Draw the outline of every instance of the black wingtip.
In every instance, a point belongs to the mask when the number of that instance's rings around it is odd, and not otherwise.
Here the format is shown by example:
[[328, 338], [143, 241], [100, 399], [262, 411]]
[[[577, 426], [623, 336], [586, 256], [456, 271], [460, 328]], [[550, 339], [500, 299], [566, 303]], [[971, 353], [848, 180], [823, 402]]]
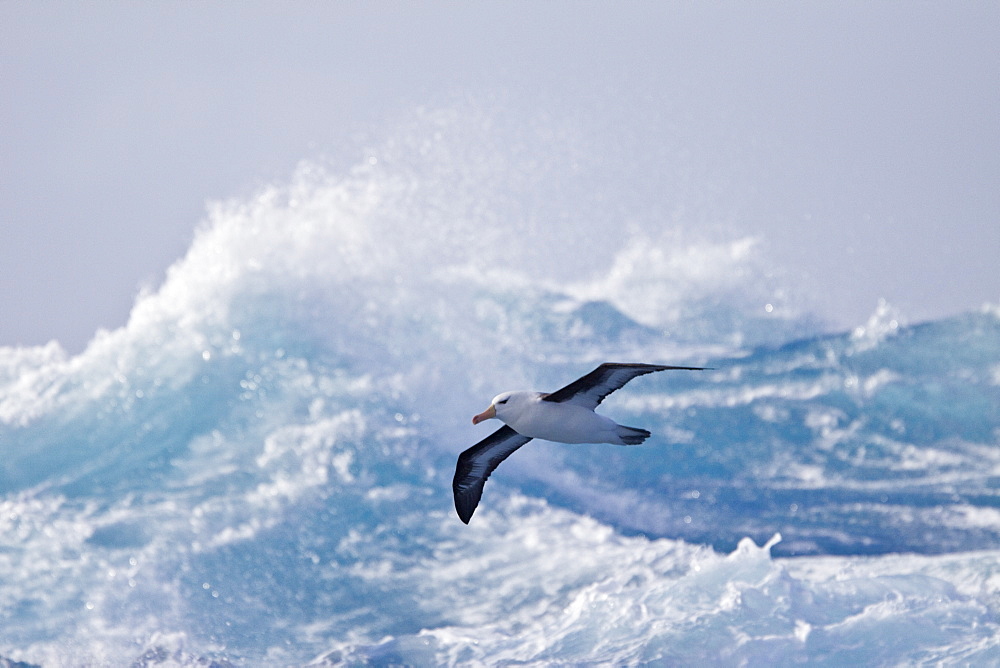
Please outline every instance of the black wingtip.
[[469, 450], [462, 453], [459, 457], [453, 482], [454, 505], [457, 514], [464, 524], [468, 524], [478, 505], [482, 494], [482, 490], [485, 480], [469, 482], [468, 477], [471, 466], [469, 462]]
[[468, 525], [474, 512], [475, 512], [476, 506], [469, 507], [468, 504], [460, 504], [458, 497], [456, 495], [455, 504], [456, 512], [460, 519], [464, 524]]
[[478, 504], [478, 498], [474, 500], [468, 499], [465, 491], [459, 490], [457, 483], [454, 486], [454, 500], [456, 512], [461, 521], [467, 525], [475, 511]]

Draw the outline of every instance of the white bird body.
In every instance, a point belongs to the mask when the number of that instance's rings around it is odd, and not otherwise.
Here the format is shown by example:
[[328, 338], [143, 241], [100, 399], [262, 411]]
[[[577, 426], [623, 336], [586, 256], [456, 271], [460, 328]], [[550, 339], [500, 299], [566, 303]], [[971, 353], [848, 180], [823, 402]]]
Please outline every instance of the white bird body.
[[523, 436], [569, 444], [592, 443], [606, 443], [626, 445], [618, 434], [619, 425], [612, 420], [585, 407], [569, 403], [557, 403], [545, 401], [543, 392], [517, 391], [498, 395], [493, 401], [497, 418]]
[[494, 418], [500, 419], [505, 425], [475, 445], [462, 452], [458, 459], [453, 484], [456, 511], [463, 522], [468, 523], [480, 500], [486, 480], [501, 462], [526, 443], [535, 438], [564, 443], [608, 443], [620, 445], [638, 445], [652, 434], [644, 429], [620, 425], [594, 411], [604, 398], [638, 376], [668, 369], [701, 370], [705, 368], [640, 364], [604, 363], [593, 371], [553, 393], [522, 391], [505, 392], [496, 396], [485, 411], [473, 417], [473, 425]]

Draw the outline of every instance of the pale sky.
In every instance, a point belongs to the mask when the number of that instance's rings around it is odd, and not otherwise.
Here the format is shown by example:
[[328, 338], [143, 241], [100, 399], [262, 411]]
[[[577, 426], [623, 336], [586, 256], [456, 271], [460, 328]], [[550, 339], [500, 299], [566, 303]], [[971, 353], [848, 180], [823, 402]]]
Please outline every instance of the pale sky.
[[[508, 118], [566, 115], [638, 152], [668, 145], [689, 162], [692, 200], [709, 200], [739, 232], [760, 237], [774, 263], [807, 282], [821, 316], [843, 329], [863, 322], [883, 297], [914, 321], [951, 315], [1000, 298], [1000, 2], [757, 2], [751, 3], [587, 2], [293, 2], [2, 2], [0, 15], [0, 345], [33, 345], [57, 339], [70, 351], [80, 351], [97, 329], [122, 326], [140, 286], [157, 286], [167, 266], [184, 253], [209, 201], [245, 195], [264, 182], [287, 180], [297, 162], [357, 149], [356, 137], [378, 137], [381, 126], [418, 108], [459, 96], [504, 100], [497, 112]], [[655, 168], [645, 181], [628, 187], [658, 208]]]

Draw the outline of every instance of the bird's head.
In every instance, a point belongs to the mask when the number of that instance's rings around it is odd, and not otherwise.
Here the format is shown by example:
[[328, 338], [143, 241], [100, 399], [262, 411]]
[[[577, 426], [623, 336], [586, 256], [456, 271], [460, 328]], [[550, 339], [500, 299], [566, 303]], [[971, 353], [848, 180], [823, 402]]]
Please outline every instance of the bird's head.
[[486, 410], [479, 414], [475, 415], [472, 419], [473, 424], [477, 424], [488, 419], [497, 418], [506, 423], [504, 416], [510, 410], [511, 406], [518, 402], [520, 395], [525, 393], [513, 392], [504, 392], [494, 398], [490, 405]]

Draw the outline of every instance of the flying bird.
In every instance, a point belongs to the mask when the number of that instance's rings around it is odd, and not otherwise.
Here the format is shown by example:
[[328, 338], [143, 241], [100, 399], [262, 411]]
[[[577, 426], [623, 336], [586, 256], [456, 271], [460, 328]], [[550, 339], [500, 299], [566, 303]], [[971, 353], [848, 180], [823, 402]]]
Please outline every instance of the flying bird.
[[647, 430], [618, 424], [606, 417], [595, 413], [595, 409], [607, 396], [638, 376], [665, 370], [707, 370], [703, 367], [669, 366], [633, 363], [604, 363], [591, 372], [555, 392], [511, 391], [497, 395], [486, 410], [472, 418], [473, 425], [495, 417], [506, 424], [475, 445], [460, 454], [452, 484], [456, 510], [461, 520], [468, 524], [481, 498], [486, 480], [503, 460], [534, 438], [563, 443], [608, 443], [620, 445], [634, 445], [642, 443], [652, 434]]

